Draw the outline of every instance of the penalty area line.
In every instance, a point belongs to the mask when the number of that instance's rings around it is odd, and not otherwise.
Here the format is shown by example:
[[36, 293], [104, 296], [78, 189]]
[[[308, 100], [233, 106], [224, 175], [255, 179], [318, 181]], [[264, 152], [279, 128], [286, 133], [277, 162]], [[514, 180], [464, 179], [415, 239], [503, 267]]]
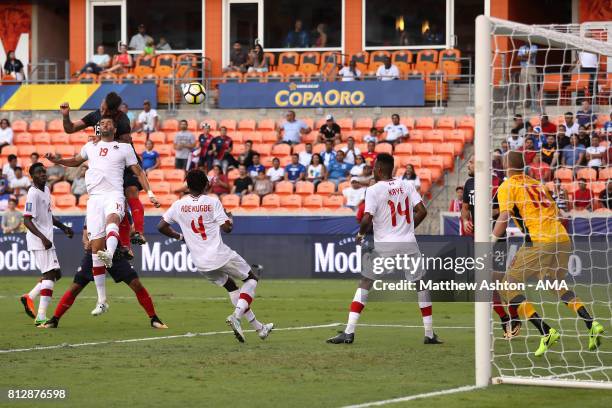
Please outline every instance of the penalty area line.
[[478, 389], [484, 387], [479, 387], [475, 385], [471, 385], [469, 386], [465, 386], [454, 388], [418, 394], [402, 397], [391, 399], [383, 400], [360, 404], [355, 405], [351, 405], [342, 407], [343, 408], [362, 408], [386, 405], [389, 404], [404, 402], [420, 399], [428, 398], [457, 393], [470, 391]]

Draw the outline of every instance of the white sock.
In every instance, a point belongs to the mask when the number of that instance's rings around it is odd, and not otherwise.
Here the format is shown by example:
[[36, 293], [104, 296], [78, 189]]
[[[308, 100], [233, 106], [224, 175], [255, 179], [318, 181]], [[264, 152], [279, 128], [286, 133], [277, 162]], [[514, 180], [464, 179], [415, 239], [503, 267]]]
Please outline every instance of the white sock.
[[112, 257], [114, 254], [119, 242], [119, 228], [117, 224], [110, 224], [106, 226], [106, 248]]
[[421, 311], [424, 329], [426, 337], [433, 338], [433, 330], [432, 304], [429, 290], [418, 291], [418, 301], [419, 307]]
[[46, 320], [46, 312], [49, 304], [51, 300], [54, 286], [54, 281], [45, 279], [41, 281], [40, 300], [38, 309], [37, 320]]
[[344, 333], [351, 334], [355, 332], [355, 328], [360, 317], [362, 311], [367, 301], [369, 291], [365, 289], [359, 288], [355, 292], [354, 298], [351, 304], [346, 328]]
[[100, 261], [97, 254], [92, 254], [93, 275], [98, 297], [98, 303], [106, 303], [106, 295], [105, 286], [106, 270], [104, 265], [102, 261]]
[[241, 318], [249, 307], [251, 303], [255, 296], [255, 289], [257, 285], [257, 281], [254, 279], [248, 279], [242, 286], [240, 289], [239, 299], [236, 303], [236, 308], [234, 314], [237, 318]]
[[42, 285], [41, 281], [39, 281], [32, 289], [28, 294], [28, 297], [33, 300], [40, 294], [40, 292]]
[[[257, 331], [261, 330], [263, 328], [263, 324], [257, 320], [255, 315], [251, 308], [248, 308], [245, 312], [243, 316], [247, 319], [253, 329]], [[240, 293], [239, 289], [232, 292], [227, 292], [233, 305], [236, 306], [239, 299]]]

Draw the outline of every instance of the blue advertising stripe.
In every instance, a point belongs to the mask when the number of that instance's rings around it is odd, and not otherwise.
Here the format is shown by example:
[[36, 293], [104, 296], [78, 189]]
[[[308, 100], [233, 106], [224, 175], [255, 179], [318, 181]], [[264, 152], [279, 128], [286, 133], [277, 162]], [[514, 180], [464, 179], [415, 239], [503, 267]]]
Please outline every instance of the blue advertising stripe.
[[82, 110], [94, 110], [98, 108], [101, 102], [106, 95], [111, 92], [115, 92], [119, 94], [125, 103], [127, 103], [130, 108], [138, 108], [142, 107], [143, 101], [148, 99], [151, 103], [153, 108], [157, 108], [157, 89], [155, 84], [151, 84], [101, 84], [97, 90], [93, 93], [81, 107]]
[[371, 81], [329, 82], [322, 82], [298, 83], [294, 82], [278, 83], [223, 83], [219, 85], [219, 108], [289, 108], [312, 107], [365, 107], [386, 106], [393, 107], [416, 106], [424, 106], [424, 82], [420, 80], [407, 80], [381, 81], [369, 80]]
[[18, 89], [21, 85], [1, 85], [0, 88], [0, 110], [3, 110], [3, 107], [5, 103], [9, 100]]

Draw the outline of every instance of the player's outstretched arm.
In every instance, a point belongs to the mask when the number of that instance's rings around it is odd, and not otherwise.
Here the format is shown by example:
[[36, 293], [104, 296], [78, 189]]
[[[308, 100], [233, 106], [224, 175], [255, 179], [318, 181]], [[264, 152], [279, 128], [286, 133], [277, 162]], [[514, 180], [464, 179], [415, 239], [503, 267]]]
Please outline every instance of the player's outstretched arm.
[[67, 226], [60, 221], [57, 217], [53, 216], [52, 215], [53, 225], [63, 231], [68, 237], [68, 238], [72, 239], [74, 235], [74, 233], [71, 227]]
[[60, 111], [63, 117], [63, 126], [65, 133], [70, 134], [84, 129], [88, 126], [81, 120], [74, 122], [72, 122], [70, 118], [70, 109], [69, 104], [66, 102], [60, 105]]
[[426, 208], [423, 203], [422, 201], [415, 206], [413, 210], [414, 222], [414, 228], [416, 229], [421, 223], [424, 220], [428, 213]]
[[496, 221], [495, 225], [493, 229], [493, 235], [496, 239], [497, 238], [504, 236], [508, 223], [510, 217], [510, 213], [507, 211], [501, 211]]
[[68, 167], [77, 167], [84, 163], [87, 160], [78, 154], [71, 158], [65, 158], [63, 159], [54, 154], [48, 153], [45, 154], [45, 158], [55, 164], [62, 165]]
[[473, 224], [470, 218], [469, 204], [463, 202], [461, 208], [461, 217], [466, 232], [471, 233], [473, 232]]
[[156, 208], [160, 208], [160, 204], [157, 200], [151, 188], [146, 174], [138, 164], [133, 165], [129, 167], [137, 177], [139, 181], [142, 186], [147, 192], [149, 198]]
[[157, 228], [160, 233], [170, 238], [172, 238], [181, 241], [183, 240], [183, 236], [182, 234], [177, 232], [173, 229], [169, 223], [168, 223], [163, 219], [162, 218], [158, 224]]
[[29, 215], [25, 215], [24, 218], [24, 224], [27, 229], [34, 235], [40, 239], [46, 249], [50, 249], [53, 245], [51, 241], [47, 239], [45, 235], [41, 233], [37, 227], [36, 227], [32, 221], [32, 217]]

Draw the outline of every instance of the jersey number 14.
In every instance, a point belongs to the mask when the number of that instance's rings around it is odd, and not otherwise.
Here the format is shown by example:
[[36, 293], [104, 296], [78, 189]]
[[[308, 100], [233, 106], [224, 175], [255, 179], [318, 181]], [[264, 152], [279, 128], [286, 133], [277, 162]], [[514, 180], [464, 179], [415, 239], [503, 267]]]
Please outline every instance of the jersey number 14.
[[400, 217], [404, 216], [406, 217], [406, 221], [409, 225], [411, 222], [409, 207], [409, 199], [410, 198], [406, 197], [405, 202], [405, 207], [403, 210], [399, 202], [396, 208], [394, 201], [389, 200], [388, 203], [391, 213], [391, 223], [393, 227], [397, 226], [397, 217], [400, 216]]

